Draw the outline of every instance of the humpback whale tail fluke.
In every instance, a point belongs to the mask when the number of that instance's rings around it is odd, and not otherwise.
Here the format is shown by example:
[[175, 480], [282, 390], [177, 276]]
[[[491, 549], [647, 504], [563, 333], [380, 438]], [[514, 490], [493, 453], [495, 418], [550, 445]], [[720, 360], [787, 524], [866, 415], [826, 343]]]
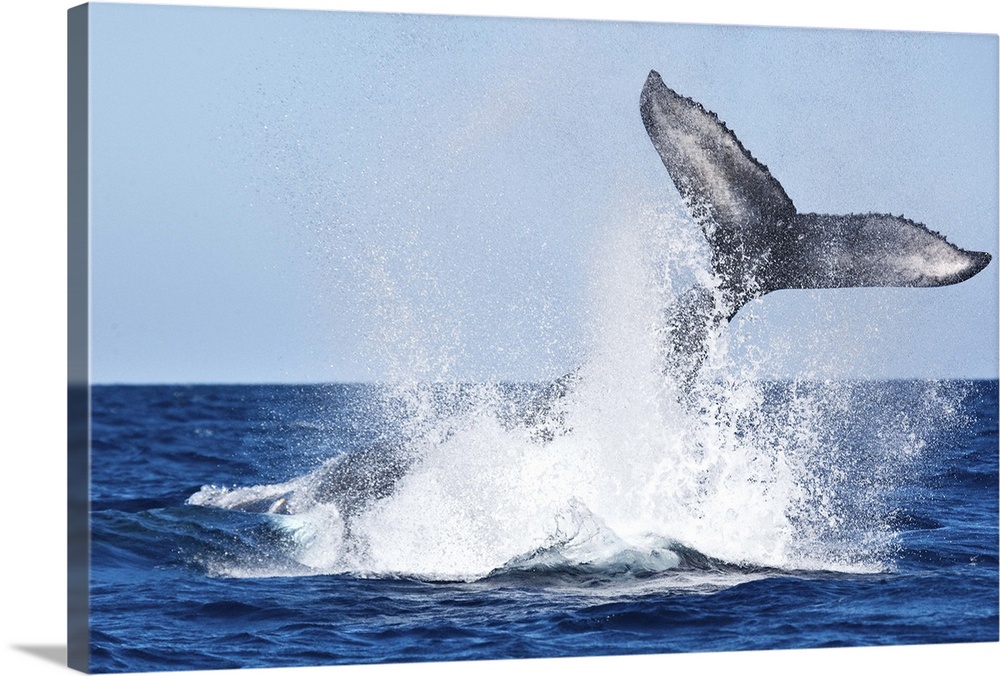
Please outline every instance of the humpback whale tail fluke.
[[801, 214], [766, 166], [758, 162], [719, 118], [694, 100], [681, 96], [665, 85], [657, 71], [650, 72], [640, 96], [641, 114], [647, 133], [694, 220], [699, 224], [711, 248], [711, 265], [718, 280], [720, 295], [695, 290], [682, 298], [678, 308], [668, 310], [668, 369], [672, 364], [686, 379], [691, 377], [705, 355], [690, 357], [689, 348], [707, 329], [697, 324], [730, 319], [748, 302], [774, 290], [852, 287], [929, 287], [953, 284], [969, 279], [987, 266], [992, 257], [987, 253], [962, 250], [921, 224], [905, 218], [876, 213], [840, 215]]

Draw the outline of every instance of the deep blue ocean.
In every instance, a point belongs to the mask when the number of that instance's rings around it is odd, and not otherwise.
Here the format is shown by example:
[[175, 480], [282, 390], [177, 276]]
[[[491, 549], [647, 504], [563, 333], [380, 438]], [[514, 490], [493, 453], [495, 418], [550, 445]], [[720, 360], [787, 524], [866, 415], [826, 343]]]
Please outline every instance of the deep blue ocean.
[[139, 671], [994, 641], [998, 641], [998, 382], [895, 381], [844, 385], [760, 383], [719, 405], [702, 402], [693, 418], [674, 427], [578, 402], [559, 412], [541, 407], [546, 388], [508, 386], [484, 394], [458, 389], [413, 398], [364, 385], [254, 386], [96, 386], [92, 387], [90, 660], [95, 672]]

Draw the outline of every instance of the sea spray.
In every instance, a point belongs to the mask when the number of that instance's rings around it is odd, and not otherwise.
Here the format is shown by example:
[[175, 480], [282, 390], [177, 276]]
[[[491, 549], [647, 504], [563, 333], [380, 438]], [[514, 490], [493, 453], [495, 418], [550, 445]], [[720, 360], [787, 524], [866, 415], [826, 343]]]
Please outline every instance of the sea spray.
[[[395, 378], [377, 388], [357, 415], [383, 421], [375, 442], [389, 448], [359, 475], [383, 473], [386, 456], [404, 468], [386, 492], [372, 495], [351, 514], [336, 508], [337, 495], [265, 509], [283, 539], [290, 566], [270, 574], [334, 573], [466, 581], [525, 571], [630, 577], [674, 574], [688, 586], [693, 572], [792, 570], [877, 571], [891, 566], [896, 538], [892, 493], [918, 463], [925, 437], [950, 417], [952, 395], [936, 391], [904, 391], [896, 399], [860, 382], [764, 381], [769, 353], [729, 349], [733, 332], [724, 326], [708, 333], [704, 363], [693, 382], [678, 382], [664, 365], [664, 340], [669, 340], [666, 309], [694, 283], [717, 293], [703, 241], [692, 224], [671, 213], [636, 213], [635, 208], [613, 225], [595, 252], [590, 299], [587, 358], [556, 387], [459, 382], [450, 375], [457, 355], [462, 353], [461, 332], [438, 302], [432, 314], [418, 312], [408, 298], [436, 292], [427, 269], [388, 265], [382, 256], [372, 257], [372, 317], [379, 322], [371, 346]], [[317, 471], [278, 486], [199, 492], [191, 502], [230, 508], [240, 502], [239, 490], [273, 506], [288, 495], [314, 495]], [[915, 400], [920, 411], [900, 411], [900, 404]]]

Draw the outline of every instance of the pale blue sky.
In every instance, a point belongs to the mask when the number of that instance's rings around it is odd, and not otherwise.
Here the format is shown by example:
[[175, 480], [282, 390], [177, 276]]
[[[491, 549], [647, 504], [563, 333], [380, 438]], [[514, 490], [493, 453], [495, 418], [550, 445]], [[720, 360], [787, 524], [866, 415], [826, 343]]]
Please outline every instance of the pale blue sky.
[[[801, 212], [903, 212], [969, 249], [997, 252], [997, 41], [987, 36], [380, 15], [92, 4], [91, 8], [92, 222], [92, 378], [97, 382], [290, 382], [379, 380], [407, 370], [429, 377], [540, 379], [556, 377], [577, 363], [583, 347], [589, 253], [623, 206], [676, 205], [677, 195], [647, 138], [638, 113], [638, 93], [651, 67], [672, 87], [716, 111], [781, 182]], [[769, 367], [775, 376], [997, 377], [997, 262], [971, 281], [947, 289], [778, 292], [753, 309], [758, 321], [737, 328], [755, 345], [784, 345]], [[850, 356], [816, 361], [816, 352]]]

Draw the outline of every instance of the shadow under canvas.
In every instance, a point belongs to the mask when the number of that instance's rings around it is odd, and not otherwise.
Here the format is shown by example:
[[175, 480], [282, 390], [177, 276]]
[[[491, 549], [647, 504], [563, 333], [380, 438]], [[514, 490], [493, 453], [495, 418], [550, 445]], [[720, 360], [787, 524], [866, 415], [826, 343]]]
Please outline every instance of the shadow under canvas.
[[13, 648], [47, 661], [63, 666], [67, 664], [67, 645], [14, 645]]

